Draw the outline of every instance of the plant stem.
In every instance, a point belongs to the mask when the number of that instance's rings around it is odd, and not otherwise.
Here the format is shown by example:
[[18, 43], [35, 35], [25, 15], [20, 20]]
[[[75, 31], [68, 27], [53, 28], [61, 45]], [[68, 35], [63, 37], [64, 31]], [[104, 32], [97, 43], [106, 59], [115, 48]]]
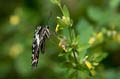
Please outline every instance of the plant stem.
[[[73, 29], [69, 28], [69, 34], [71, 43], [72, 45], [72, 41], [73, 39], [71, 32], [72, 34], [72, 30]], [[77, 58], [75, 52], [75, 51], [72, 47], [72, 53], [73, 53], [76, 64], [78, 63]]]
[[72, 43], [72, 39], [71, 28], [67, 29], [69, 30], [70, 42], [71, 43]]
[[73, 48], [72, 53], [73, 53], [76, 65], [78, 64], [78, 61], [74, 50]]
[[[78, 65], [78, 61], [76, 55], [75, 49], [73, 48], [72, 47], [72, 51], [76, 65], [77, 66]], [[70, 42], [72, 44], [73, 37], [71, 33], [72, 33], [72, 28], [69, 28], [69, 30]], [[76, 70], [76, 76], [75, 74], [76, 79], [78, 79], [78, 70], [76, 68], [75, 72]]]

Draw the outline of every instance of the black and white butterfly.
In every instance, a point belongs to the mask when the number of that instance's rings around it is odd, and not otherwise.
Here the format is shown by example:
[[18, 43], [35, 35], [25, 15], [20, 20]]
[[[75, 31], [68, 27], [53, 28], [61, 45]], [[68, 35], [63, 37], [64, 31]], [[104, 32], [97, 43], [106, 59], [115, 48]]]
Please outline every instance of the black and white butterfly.
[[48, 26], [42, 27], [43, 26], [38, 26], [35, 31], [32, 45], [32, 67], [36, 67], [38, 63], [39, 55], [39, 51], [42, 53], [46, 52], [45, 51], [45, 42], [47, 38], [49, 38], [50, 35], [49, 28]]

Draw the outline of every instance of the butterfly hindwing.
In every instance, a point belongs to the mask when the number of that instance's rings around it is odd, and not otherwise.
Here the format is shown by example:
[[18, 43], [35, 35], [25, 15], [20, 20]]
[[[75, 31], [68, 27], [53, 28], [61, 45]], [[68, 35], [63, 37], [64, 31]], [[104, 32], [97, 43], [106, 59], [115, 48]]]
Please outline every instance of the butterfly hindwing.
[[44, 39], [41, 45], [41, 53], [43, 53], [44, 55], [45, 51], [45, 41]]

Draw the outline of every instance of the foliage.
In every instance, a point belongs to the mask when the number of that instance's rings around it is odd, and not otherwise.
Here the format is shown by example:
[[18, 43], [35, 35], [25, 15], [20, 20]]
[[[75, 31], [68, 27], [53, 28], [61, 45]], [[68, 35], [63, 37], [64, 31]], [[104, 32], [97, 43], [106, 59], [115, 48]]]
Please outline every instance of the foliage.
[[[82, 75], [78, 74], [81, 72], [82, 73], [86, 72], [84, 73], [89, 76], [88, 72], [89, 74], [90, 72], [90, 75], [94, 76], [95, 74], [95, 66], [98, 65], [101, 60], [107, 56], [107, 53], [103, 53], [103, 51], [99, 50], [99, 48], [96, 49], [96, 51], [92, 50], [91, 51], [93, 53], [89, 54], [90, 52], [90, 51], [86, 51], [91, 48], [92, 48], [94, 41], [90, 43], [88, 42], [92, 40], [91, 36], [94, 36], [94, 31], [91, 25], [84, 20], [82, 20], [75, 26], [73, 26], [73, 21], [71, 20], [69, 12], [66, 6], [65, 5], [61, 6], [60, 2], [57, 2], [57, 0], [52, 0], [52, 2], [57, 4], [61, 10], [63, 15], [62, 18], [58, 17], [57, 18], [57, 22], [56, 31], [59, 35], [58, 36], [59, 41], [60, 39], [59, 45], [63, 50], [64, 51], [60, 53], [59, 56], [61, 56], [65, 57], [65, 60], [63, 62], [66, 69], [67, 67], [68, 72], [70, 71], [70, 73], [68, 73], [68, 78], [69, 77], [71, 77], [71, 79], [77, 79], [81, 78]], [[74, 32], [77, 31], [77, 33]], [[94, 40], [96, 38], [95, 36]], [[101, 36], [100, 39], [102, 38]], [[84, 28], [84, 32], [83, 30]], [[73, 28], [74, 27], [76, 28]], [[104, 54], [101, 54], [102, 53]]]

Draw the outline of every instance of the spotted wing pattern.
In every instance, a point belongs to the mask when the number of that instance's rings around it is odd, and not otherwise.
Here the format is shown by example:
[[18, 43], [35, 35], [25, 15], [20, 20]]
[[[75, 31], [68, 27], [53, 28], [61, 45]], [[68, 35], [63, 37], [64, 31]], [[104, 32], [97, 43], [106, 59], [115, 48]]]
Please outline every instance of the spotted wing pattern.
[[48, 26], [44, 27], [38, 26], [35, 31], [32, 45], [32, 67], [36, 67], [38, 63], [39, 55], [39, 51], [42, 53], [46, 52], [45, 51], [45, 42], [47, 37], [48, 39], [50, 35], [49, 28]]

